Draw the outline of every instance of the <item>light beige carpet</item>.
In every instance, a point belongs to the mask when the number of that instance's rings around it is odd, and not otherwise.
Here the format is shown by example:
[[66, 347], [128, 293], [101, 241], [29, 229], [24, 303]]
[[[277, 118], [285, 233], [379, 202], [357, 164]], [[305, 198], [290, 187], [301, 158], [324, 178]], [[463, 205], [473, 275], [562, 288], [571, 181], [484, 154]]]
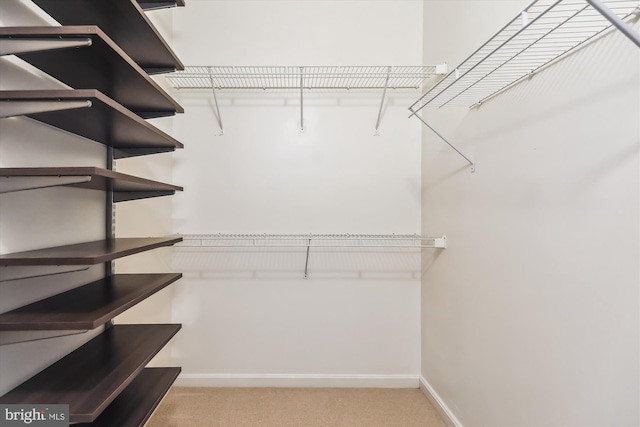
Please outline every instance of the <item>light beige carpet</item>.
[[243, 388], [195, 388], [173, 387], [146, 427], [420, 427], [447, 427], [419, 389], [357, 389]]

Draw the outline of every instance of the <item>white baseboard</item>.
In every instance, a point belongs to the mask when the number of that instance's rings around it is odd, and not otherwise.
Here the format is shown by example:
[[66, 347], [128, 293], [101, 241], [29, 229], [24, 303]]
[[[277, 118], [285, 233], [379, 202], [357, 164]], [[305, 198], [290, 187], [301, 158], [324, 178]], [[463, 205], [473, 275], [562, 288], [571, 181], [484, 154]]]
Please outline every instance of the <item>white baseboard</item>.
[[419, 387], [434, 407], [438, 412], [442, 418], [449, 427], [463, 427], [462, 425], [442, 399], [431, 386], [428, 382], [424, 377], [420, 376], [419, 381]]
[[264, 374], [260, 375], [254, 374], [181, 374], [175, 382], [175, 386], [194, 387], [300, 387], [304, 388], [315, 387], [338, 388], [419, 388], [419, 376], [409, 375], [328, 375]]

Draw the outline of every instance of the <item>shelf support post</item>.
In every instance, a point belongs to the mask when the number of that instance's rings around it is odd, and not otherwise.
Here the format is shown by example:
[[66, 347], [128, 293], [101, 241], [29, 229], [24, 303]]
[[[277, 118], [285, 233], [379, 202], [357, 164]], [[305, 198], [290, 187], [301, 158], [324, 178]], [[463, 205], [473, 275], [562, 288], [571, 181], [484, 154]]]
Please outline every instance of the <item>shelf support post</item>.
[[612, 12], [610, 9], [599, 0], [587, 0], [588, 3], [595, 9], [605, 18], [608, 20], [616, 27], [627, 37], [639, 47], [640, 47], [640, 35], [629, 25]]
[[304, 125], [303, 106], [303, 83], [304, 85], [303, 73], [304, 67], [300, 67], [300, 132], [304, 132]]
[[92, 40], [88, 38], [59, 39], [55, 38], [47, 39], [31, 39], [14, 38], [10, 39], [0, 39], [0, 56], [5, 55], [16, 55], [18, 54], [52, 50], [83, 47], [87, 47], [92, 45]]
[[416, 117], [435, 134], [455, 151], [469, 163], [471, 167], [471, 173], [475, 173], [475, 164], [455, 146], [451, 143], [426, 122], [422, 117], [415, 113], [418, 112], [410, 109], [414, 114], [412, 116]]
[[212, 89], [214, 102], [216, 110], [216, 118], [218, 122], [220, 129], [220, 136], [224, 136], [224, 132], [222, 120], [219, 109], [216, 93], [215, 85], [213, 77], [213, 72], [210, 68], [209, 70], [210, 78]]
[[389, 66], [387, 70], [387, 73], [381, 101], [377, 118], [375, 129], [375, 136], [379, 136], [379, 132], [378, 131], [380, 123], [385, 99], [391, 72], [393, 67]]

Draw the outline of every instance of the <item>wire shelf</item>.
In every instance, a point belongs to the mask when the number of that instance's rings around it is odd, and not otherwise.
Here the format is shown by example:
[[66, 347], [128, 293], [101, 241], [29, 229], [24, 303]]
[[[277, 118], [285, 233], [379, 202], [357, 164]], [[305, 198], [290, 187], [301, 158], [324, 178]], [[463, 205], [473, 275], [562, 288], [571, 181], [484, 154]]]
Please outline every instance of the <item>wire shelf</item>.
[[[610, 22], [584, 0], [536, 0], [529, 5], [522, 14], [517, 16], [488, 41], [434, 86], [413, 104], [409, 109], [414, 113], [426, 106], [474, 106], [483, 102], [570, 51], [599, 35], [611, 26]], [[640, 12], [640, 2], [636, 0], [603, 0], [602, 3], [621, 19], [628, 20], [631, 16]]]
[[407, 235], [343, 234], [179, 234], [184, 240], [174, 246], [179, 247], [218, 247], [222, 248], [245, 247], [265, 247], [269, 248], [278, 247], [295, 247], [306, 248], [313, 247], [338, 248], [446, 248], [446, 236], [435, 237], [416, 235]]
[[275, 66], [188, 66], [182, 71], [178, 71], [165, 76], [173, 87], [179, 89], [252, 89], [256, 90], [279, 89], [300, 89], [302, 84], [303, 89], [383, 89], [387, 87], [393, 89], [420, 89], [426, 80], [438, 74], [444, 74], [445, 66], [426, 65], [422, 66]]

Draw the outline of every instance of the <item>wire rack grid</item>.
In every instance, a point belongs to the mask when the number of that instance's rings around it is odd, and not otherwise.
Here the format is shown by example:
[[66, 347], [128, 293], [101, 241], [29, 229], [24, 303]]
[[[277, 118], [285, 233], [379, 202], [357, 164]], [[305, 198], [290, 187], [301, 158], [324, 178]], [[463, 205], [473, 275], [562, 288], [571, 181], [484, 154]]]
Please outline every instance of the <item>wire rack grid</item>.
[[[435, 85], [409, 108], [414, 113], [427, 106], [474, 106], [481, 103], [544, 66], [595, 37], [611, 27], [611, 23], [584, 0], [535, 0], [521, 14], [515, 17], [495, 35]], [[604, 0], [603, 2], [615, 15], [626, 21], [640, 12], [640, 2], [636, 0]]]
[[416, 235], [406, 235], [346, 234], [179, 234], [184, 239], [176, 247], [219, 247], [223, 248], [238, 247], [298, 247], [303, 248], [314, 247], [339, 248], [446, 248], [446, 236], [435, 237]]
[[256, 90], [279, 89], [346, 89], [382, 89], [386, 87], [394, 89], [420, 89], [427, 79], [441, 73], [438, 66], [426, 65], [424, 66], [189, 66], [185, 69], [165, 76], [174, 87], [180, 89], [252, 89]]

